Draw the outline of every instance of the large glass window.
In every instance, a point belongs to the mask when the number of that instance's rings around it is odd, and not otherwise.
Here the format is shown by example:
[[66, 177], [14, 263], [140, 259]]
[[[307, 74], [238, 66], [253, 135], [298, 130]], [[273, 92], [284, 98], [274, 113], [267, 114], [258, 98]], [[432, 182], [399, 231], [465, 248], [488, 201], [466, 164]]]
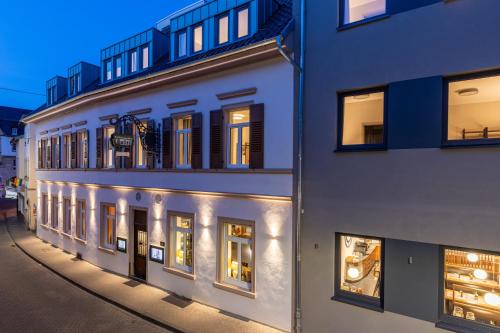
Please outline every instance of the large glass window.
[[482, 251], [446, 248], [444, 251], [444, 313], [450, 317], [455, 322], [460, 324], [461, 320], [465, 325], [473, 324], [479, 326], [490, 327], [485, 331], [489, 332], [493, 327], [500, 328], [500, 255]]
[[103, 204], [102, 206], [101, 235], [101, 246], [108, 249], [114, 249], [115, 241], [116, 217], [116, 209], [115, 205]]
[[237, 37], [240, 38], [247, 36], [249, 33], [249, 8], [244, 8], [246, 9], [242, 9], [237, 12]]
[[190, 116], [176, 119], [176, 134], [175, 138], [176, 148], [176, 168], [190, 168], [191, 166], [192, 133], [192, 120]]
[[186, 31], [182, 31], [177, 34], [177, 57], [183, 57], [187, 55], [187, 35]]
[[71, 168], [71, 133], [68, 133], [63, 135], [63, 151], [62, 168]]
[[149, 66], [149, 48], [150, 47], [146, 46], [142, 48], [142, 69], [147, 69]]
[[111, 139], [112, 136], [115, 132], [115, 127], [109, 126], [111, 127], [105, 127], [104, 130], [104, 167], [107, 168], [113, 168], [115, 164], [115, 159], [114, 148], [112, 144]]
[[228, 160], [229, 162], [228, 167], [248, 167], [250, 154], [250, 112], [248, 108], [234, 110], [229, 112], [229, 116], [228, 131], [227, 135], [228, 139]]
[[54, 229], [58, 229], [59, 211], [59, 203], [58, 196], [52, 196], [51, 203], [51, 227]]
[[137, 71], [137, 50], [135, 50], [130, 52], [130, 72], [133, 73]]
[[335, 299], [350, 301], [354, 303], [370, 305], [377, 307], [381, 307], [381, 290], [383, 287], [383, 262], [382, 258], [383, 250], [383, 241], [379, 239], [359, 236], [338, 234], [336, 238], [336, 278]]
[[69, 198], [64, 198], [63, 201], [63, 232], [70, 235], [71, 233], [71, 199]]
[[193, 273], [193, 257], [194, 259], [193, 250], [193, 216], [189, 214], [175, 214], [170, 217], [170, 244], [171, 246], [170, 251], [171, 255], [170, 262], [170, 266], [189, 273]]
[[218, 44], [223, 44], [229, 41], [229, 16], [225, 15], [226, 16], [219, 17], [218, 20]]
[[447, 140], [459, 142], [469, 140], [476, 143], [483, 141], [489, 142], [500, 139], [500, 75], [462, 80], [451, 80], [448, 84], [448, 113]]
[[86, 215], [87, 217], [86, 210], [86, 201], [84, 200], [77, 200], [76, 207], [76, 237], [82, 240], [86, 240]]
[[366, 92], [358, 92], [340, 95], [339, 112], [340, 116], [339, 123], [340, 142], [339, 147], [346, 148], [355, 148], [360, 146], [373, 147], [379, 147], [384, 145], [385, 141], [385, 131], [384, 124], [385, 110], [384, 91], [376, 91]]
[[225, 222], [223, 225], [223, 236], [221, 245], [223, 249], [223, 282], [249, 291], [253, 291], [253, 280], [254, 258], [253, 254], [254, 238], [254, 230], [253, 225], [241, 224], [240, 222], [234, 223]]
[[342, 24], [347, 24], [365, 20], [374, 17], [385, 14], [386, 12], [386, 0], [339, 0], [342, 2], [341, 11]]
[[201, 24], [193, 29], [193, 52], [196, 52], [194, 53], [201, 51], [203, 48], [203, 27]]

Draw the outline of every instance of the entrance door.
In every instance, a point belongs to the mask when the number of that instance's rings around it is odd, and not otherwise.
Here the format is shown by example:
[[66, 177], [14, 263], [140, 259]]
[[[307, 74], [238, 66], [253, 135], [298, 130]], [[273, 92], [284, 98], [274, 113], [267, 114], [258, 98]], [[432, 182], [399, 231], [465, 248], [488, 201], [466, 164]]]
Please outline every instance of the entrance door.
[[147, 211], [135, 210], [134, 213], [134, 276], [143, 280], [146, 280], [146, 269], [148, 240], [147, 223]]

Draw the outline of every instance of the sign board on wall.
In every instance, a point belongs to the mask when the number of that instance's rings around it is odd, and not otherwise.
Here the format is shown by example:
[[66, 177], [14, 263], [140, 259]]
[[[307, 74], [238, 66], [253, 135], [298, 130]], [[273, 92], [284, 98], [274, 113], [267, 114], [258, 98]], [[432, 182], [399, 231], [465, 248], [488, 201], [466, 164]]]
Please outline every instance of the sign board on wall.
[[152, 245], [150, 245], [150, 260], [156, 262], [163, 264], [164, 264], [164, 248]]

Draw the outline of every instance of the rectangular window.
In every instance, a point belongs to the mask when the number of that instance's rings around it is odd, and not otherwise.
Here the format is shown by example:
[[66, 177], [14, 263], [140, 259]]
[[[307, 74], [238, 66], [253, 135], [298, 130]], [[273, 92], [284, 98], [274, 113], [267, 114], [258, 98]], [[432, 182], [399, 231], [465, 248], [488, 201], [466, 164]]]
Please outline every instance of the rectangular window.
[[445, 320], [457, 326], [465, 327], [475, 331], [491, 332], [500, 329], [500, 254], [483, 251], [447, 248], [444, 251], [444, 293], [443, 297]]
[[75, 93], [77, 93], [81, 91], [80, 78], [80, 74], [75, 74], [74, 79], [75, 77]]
[[237, 12], [237, 37], [240, 38], [247, 36], [249, 33], [249, 8], [245, 8], [240, 10]]
[[71, 76], [69, 80], [70, 84], [70, 95], [75, 95], [76, 93], [76, 87], [75, 80], [75, 76]]
[[62, 168], [71, 168], [71, 133], [67, 133], [69, 134], [64, 134], [63, 139], [63, 151]]
[[86, 215], [87, 217], [86, 208], [86, 201], [84, 200], [77, 200], [76, 205], [76, 237], [82, 240], [86, 240]]
[[187, 55], [187, 35], [186, 31], [181, 31], [183, 32], [179, 32], [177, 36], [177, 55], [179, 58]]
[[222, 221], [222, 234], [220, 246], [222, 250], [221, 266], [221, 280], [220, 282], [231, 285], [244, 290], [254, 292], [254, 257], [253, 253], [254, 249], [254, 226], [253, 222], [245, 222], [238, 220], [236, 221]]
[[137, 51], [135, 50], [131, 52], [130, 53], [130, 72], [133, 73], [137, 71]]
[[226, 15], [219, 18], [218, 19], [218, 44], [223, 44], [228, 42], [229, 40], [229, 17], [230, 16]]
[[71, 208], [71, 199], [69, 198], [64, 198], [63, 201], [63, 229], [64, 233], [71, 235]]
[[337, 234], [336, 236], [335, 271], [335, 294], [334, 299], [356, 305], [371, 308], [378, 309], [382, 308], [383, 284], [383, 240], [377, 238], [351, 235]]
[[382, 15], [386, 13], [386, 0], [341, 0], [341, 23], [344, 25], [352, 23], [366, 20], [374, 17]]
[[102, 207], [101, 217], [102, 215], [101, 224], [101, 246], [108, 249], [114, 249], [115, 241], [116, 219], [116, 209], [115, 205], [103, 204]]
[[82, 132], [78, 132], [78, 150], [77, 150], [79, 155], [78, 158], [79, 164], [78, 168], [84, 168], [88, 167], [88, 140], [87, 131], [80, 131]]
[[122, 59], [123, 58], [119, 57], [115, 59], [115, 77], [118, 78], [122, 76]]
[[[138, 168], [145, 168], [147, 164], [147, 153], [143, 146], [142, 141], [140, 137], [139, 131], [135, 126], [135, 155], [134, 153], [135, 159], [135, 167]], [[148, 126], [147, 121], [142, 121], [143, 125], [146, 127]]]
[[362, 91], [343, 94], [339, 94], [339, 139], [339, 149], [343, 150], [370, 149], [370, 148], [379, 149], [385, 147], [385, 110], [386, 106], [385, 99], [385, 91], [379, 90]]
[[447, 127], [447, 132], [446, 141], [459, 144], [485, 144], [500, 143], [500, 94], [495, 93], [500, 87], [500, 75], [490, 76], [484, 76], [484, 74], [480, 74], [481, 76], [465, 79], [455, 78], [448, 80]]
[[191, 168], [192, 132], [192, 119], [189, 115], [188, 117], [180, 118], [175, 120], [176, 132], [175, 136], [176, 156], [176, 168]]
[[107, 61], [106, 62], [106, 81], [112, 80], [112, 74], [113, 76], [112, 69], [112, 62], [113, 61], [109, 60]]
[[203, 27], [201, 24], [193, 29], [193, 52], [195, 53], [203, 50]]
[[194, 256], [193, 251], [193, 233], [194, 227], [193, 225], [194, 219], [192, 214], [175, 213], [169, 216], [170, 252], [169, 267], [174, 268], [189, 273], [193, 273], [193, 260]]
[[228, 144], [227, 148], [228, 160], [228, 167], [239, 168], [237, 167], [245, 168], [249, 166], [250, 148], [250, 109], [246, 107], [239, 109], [233, 110], [228, 113], [229, 122], [227, 125], [227, 139]]
[[42, 194], [41, 207], [41, 215], [42, 219], [41, 223], [44, 225], [48, 225], [48, 195], [46, 194]]
[[107, 168], [114, 168], [115, 163], [115, 159], [114, 148], [112, 144], [111, 139], [112, 136], [115, 132], [115, 128], [114, 126], [112, 127], [105, 127], [104, 130], [104, 136], [103, 140], [104, 146], [104, 167]]
[[150, 47], [146, 46], [142, 48], [142, 69], [147, 69], [149, 66], [149, 48]]
[[59, 215], [59, 205], [58, 196], [52, 196], [51, 205], [51, 227], [54, 229], [58, 229]]

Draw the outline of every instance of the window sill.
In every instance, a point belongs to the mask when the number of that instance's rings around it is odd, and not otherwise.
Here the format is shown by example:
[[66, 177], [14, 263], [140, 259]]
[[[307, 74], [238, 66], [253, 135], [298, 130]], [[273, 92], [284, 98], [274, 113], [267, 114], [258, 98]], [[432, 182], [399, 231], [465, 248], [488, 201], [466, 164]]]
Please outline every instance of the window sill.
[[87, 245], [87, 241], [83, 239], [76, 237], [73, 238], [73, 239], [80, 243], [84, 245]]
[[338, 32], [351, 29], [357, 27], [380, 21], [388, 18], [391, 16], [390, 15], [386, 13], [381, 15], [376, 16], [366, 19], [346, 24], [343, 24], [336, 28]]
[[52, 227], [51, 226], [47, 226], [47, 229], [55, 233], [60, 234], [61, 232], [59, 230]]
[[371, 303], [353, 295], [354, 297], [349, 297], [342, 295], [336, 295], [332, 297], [331, 296], [331, 300], [351, 305], [363, 308], [374, 311], [383, 313], [384, 309], [378, 304]]
[[115, 255], [116, 254], [115, 251], [101, 246], [98, 246], [98, 250], [111, 255]]
[[[462, 325], [457, 322], [455, 324], [454, 321], [464, 321], [467, 319], [459, 319], [451, 318], [447, 319], [443, 318], [434, 325], [438, 328], [454, 332], [461, 333], [484, 333], [499, 332], [496, 328], [486, 326], [482, 327], [471, 327], [476, 325], [472, 322], [464, 322]], [[449, 317], [448, 315], [444, 317]]]
[[62, 235], [67, 238], [72, 239], [73, 239], [73, 236], [70, 234], [63, 232], [61, 232]]
[[37, 171], [80, 171], [91, 172], [89, 171], [98, 172], [136, 172], [153, 173], [157, 172], [170, 173], [187, 173], [185, 174], [194, 173], [224, 173], [257, 174], [292, 174], [292, 169], [251, 169], [247, 167], [241, 168], [235, 168], [230, 167], [222, 169], [193, 169], [175, 168], [171, 169], [157, 168], [152, 169], [144, 168], [129, 168], [125, 169], [107, 168], [68, 169], [37, 169]]
[[382, 145], [359, 145], [345, 146], [341, 146], [334, 150], [335, 153], [354, 152], [365, 152], [382, 151], [386, 151], [388, 150], [386, 145], [384, 144]]
[[189, 280], [196, 280], [196, 276], [194, 274], [186, 272], [173, 268], [167, 267], [163, 267], [163, 270], [168, 273], [179, 276], [180, 277], [185, 278]]
[[213, 286], [216, 288], [242, 296], [252, 299], [256, 299], [256, 293], [249, 291], [233, 286], [225, 284], [218, 282], [213, 282]]
[[490, 147], [500, 147], [500, 139], [479, 139], [477, 140], [459, 140], [447, 141], [442, 144], [441, 148], [445, 149], [462, 148], [467, 148]]

